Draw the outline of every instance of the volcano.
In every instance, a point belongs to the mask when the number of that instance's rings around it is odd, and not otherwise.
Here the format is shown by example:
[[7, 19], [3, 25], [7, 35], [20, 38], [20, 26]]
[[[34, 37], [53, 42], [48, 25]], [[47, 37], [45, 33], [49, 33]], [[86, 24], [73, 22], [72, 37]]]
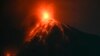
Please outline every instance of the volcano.
[[100, 38], [99, 36], [87, 33], [81, 31], [76, 29], [77, 28], [72, 27], [68, 25], [63, 24], [59, 22], [56, 19], [55, 21], [54, 14], [53, 15], [54, 11], [52, 10], [53, 8], [51, 7], [54, 7], [47, 4], [45, 6], [43, 5], [40, 6], [38, 10], [38, 12], [36, 12], [36, 14], [38, 17], [39, 18], [38, 21], [35, 26], [28, 31], [28, 34], [26, 34], [25, 39], [25, 43], [20, 49], [17, 54], [17, 56], [100, 56]]
[[42, 39], [40, 36], [41, 34], [41, 33], [40, 32], [42, 31], [39, 32], [40, 34], [36, 34], [35, 36], [32, 36], [32, 40], [31, 38], [30, 42], [24, 44], [19, 51], [17, 55], [18, 56], [100, 56], [100, 37], [96, 35], [91, 34], [83, 32], [79, 30], [77, 30], [77, 29], [70, 26], [69, 25], [61, 24], [60, 29], [55, 23], [51, 29], [50, 29], [49, 33], [44, 36], [42, 33], [42, 35]]

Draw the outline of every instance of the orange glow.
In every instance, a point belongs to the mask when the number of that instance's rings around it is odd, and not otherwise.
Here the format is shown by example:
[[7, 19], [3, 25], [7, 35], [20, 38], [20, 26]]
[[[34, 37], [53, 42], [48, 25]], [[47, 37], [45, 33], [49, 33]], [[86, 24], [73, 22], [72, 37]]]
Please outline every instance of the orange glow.
[[43, 10], [41, 13], [41, 19], [40, 19], [43, 23], [47, 23], [48, 21], [52, 19], [50, 12], [46, 10]]
[[30, 41], [32, 41], [30, 40], [34, 38], [32, 37], [39, 37], [41, 39], [45, 39], [42, 37], [46, 37], [51, 30], [54, 26], [55, 25], [57, 25], [59, 27], [60, 26], [58, 20], [57, 22], [54, 18], [54, 6], [51, 6], [51, 4], [46, 4], [42, 3], [44, 4], [39, 4], [39, 6], [37, 6], [37, 10], [35, 12], [37, 19], [38, 17], [38, 21], [36, 25], [36, 26], [28, 31], [28, 34], [25, 38], [25, 42]]
[[47, 21], [52, 18], [54, 18], [54, 5], [52, 3], [48, 4], [49, 3], [41, 3], [43, 2], [39, 3], [40, 4], [36, 5], [36, 8], [34, 12], [33, 13], [35, 14], [39, 21], [44, 20], [42, 21]]
[[4, 55], [5, 56], [15, 56], [14, 52], [10, 51], [6, 51]]
[[6, 56], [11, 56], [11, 54], [9, 53], [7, 53]]
[[11, 47], [13, 48], [9, 47], [5, 49], [4, 48], [3, 55], [4, 56], [16, 56], [17, 50], [18, 49]]
[[50, 17], [49, 13], [47, 12], [43, 12], [43, 18], [44, 20], [48, 20]]

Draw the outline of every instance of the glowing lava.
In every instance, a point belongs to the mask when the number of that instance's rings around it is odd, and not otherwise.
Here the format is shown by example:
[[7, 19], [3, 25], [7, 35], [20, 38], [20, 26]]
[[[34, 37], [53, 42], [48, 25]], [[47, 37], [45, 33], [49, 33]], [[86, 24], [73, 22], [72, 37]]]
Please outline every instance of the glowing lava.
[[39, 19], [39, 20], [34, 28], [32, 28], [29, 32], [28, 37], [27, 35], [25, 41], [29, 41], [35, 37], [39, 37], [40, 39], [44, 39], [49, 33], [51, 30], [55, 25], [59, 27], [60, 28], [61, 28], [59, 22], [55, 20], [53, 16], [55, 15], [53, 14], [54, 12], [52, 8], [54, 7], [47, 5], [46, 6], [42, 5], [37, 9], [37, 16]]
[[47, 12], [43, 12], [43, 18], [44, 20], [48, 20], [50, 17], [49, 18], [49, 13]]
[[46, 11], [46, 10], [42, 12], [42, 14], [41, 18], [42, 16], [41, 21], [44, 23], [46, 23], [50, 21], [51, 20], [51, 16], [49, 12], [50, 11]]
[[38, 38], [43, 39], [43, 37], [46, 37], [49, 33], [53, 27], [55, 25], [59, 26], [57, 25], [59, 24], [56, 20], [52, 19], [47, 20], [49, 19], [43, 19], [42, 21], [38, 22], [34, 28], [30, 31], [28, 36], [25, 38], [27, 38], [26, 41], [30, 41], [30, 40], [34, 38], [32, 37], [40, 37]]

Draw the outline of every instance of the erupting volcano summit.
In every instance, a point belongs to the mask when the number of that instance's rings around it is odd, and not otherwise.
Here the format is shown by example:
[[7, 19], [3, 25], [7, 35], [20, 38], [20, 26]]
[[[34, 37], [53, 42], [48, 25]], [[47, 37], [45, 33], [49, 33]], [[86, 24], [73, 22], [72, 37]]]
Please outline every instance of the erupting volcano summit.
[[28, 35], [27, 37], [26, 35], [26, 41], [31, 41], [29, 40], [33, 39], [34, 36], [39, 36], [40, 38], [41, 39], [45, 37], [47, 36], [45, 35], [49, 35], [48, 34], [54, 26], [55, 25], [62, 30], [60, 24], [57, 20], [54, 19], [54, 13], [53, 6], [46, 4], [44, 6], [44, 4], [40, 6], [37, 10], [36, 15], [38, 19], [38, 21], [34, 28], [31, 29]]

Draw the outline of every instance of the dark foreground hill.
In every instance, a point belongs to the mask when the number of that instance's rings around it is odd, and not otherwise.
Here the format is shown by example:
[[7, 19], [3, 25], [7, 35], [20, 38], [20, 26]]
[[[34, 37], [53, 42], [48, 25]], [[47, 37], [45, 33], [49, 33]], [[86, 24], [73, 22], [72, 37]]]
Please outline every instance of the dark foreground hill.
[[40, 39], [38, 36], [34, 37], [36, 39], [32, 39], [31, 42], [28, 43], [23, 46], [19, 51], [17, 55], [18, 56], [100, 56], [100, 37], [95, 35], [90, 34], [82, 32], [72, 27], [68, 26], [62, 25], [62, 27], [64, 31], [63, 33], [57, 26], [54, 26], [50, 33], [46, 37], [45, 39]]

